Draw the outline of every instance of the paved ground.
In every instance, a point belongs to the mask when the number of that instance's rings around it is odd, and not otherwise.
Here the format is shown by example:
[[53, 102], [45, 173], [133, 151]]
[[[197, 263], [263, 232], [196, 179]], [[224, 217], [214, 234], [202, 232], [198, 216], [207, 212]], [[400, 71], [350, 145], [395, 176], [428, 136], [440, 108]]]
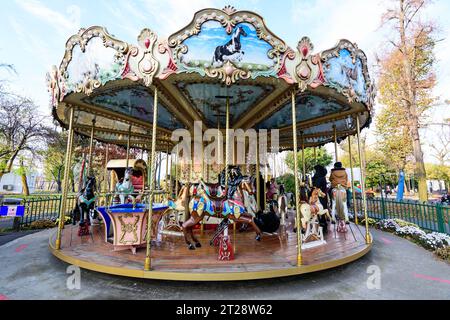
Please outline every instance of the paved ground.
[[[81, 290], [68, 290], [67, 284], [66, 264], [53, 257], [48, 250], [48, 238], [51, 231], [47, 230], [17, 239], [0, 247], [0, 299], [221, 299], [397, 299], [450, 299], [450, 265], [438, 259], [431, 253], [408, 241], [380, 231], [372, 230], [375, 240], [373, 250], [363, 258], [350, 264], [335, 269], [307, 275], [279, 279], [228, 283], [194, 283], [130, 279], [106, 275], [84, 270], [81, 271]], [[367, 283], [369, 278], [370, 287], [376, 286], [376, 281], [371, 281], [373, 274], [366, 271], [378, 268], [381, 272], [380, 289], [369, 289]]]
[[10, 232], [0, 233], [0, 246], [1, 246], [9, 242], [14, 240], [25, 236], [31, 234], [38, 232], [40, 231], [38, 230], [25, 230], [27, 231], [14, 232]]

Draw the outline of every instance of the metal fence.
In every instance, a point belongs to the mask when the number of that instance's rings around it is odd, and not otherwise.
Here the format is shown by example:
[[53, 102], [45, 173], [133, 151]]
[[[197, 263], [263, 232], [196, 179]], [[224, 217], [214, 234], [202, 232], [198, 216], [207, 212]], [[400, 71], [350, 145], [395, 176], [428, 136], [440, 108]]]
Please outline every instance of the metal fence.
[[[414, 201], [402, 201], [400, 202], [395, 200], [382, 198], [376, 198], [374, 199], [367, 199], [367, 208], [369, 217], [377, 220], [386, 219], [399, 219], [413, 223], [417, 225], [424, 230], [433, 231], [450, 234], [450, 207], [439, 203], [433, 204], [424, 204]], [[360, 216], [363, 213], [362, 208], [362, 199], [356, 199], [357, 209]], [[353, 204], [349, 208], [350, 212], [353, 212]]]
[[[450, 207], [439, 204], [423, 204], [411, 201], [405, 201], [399, 202], [394, 200], [381, 198], [367, 199], [368, 217], [378, 220], [398, 218], [415, 224], [425, 230], [434, 231], [450, 234]], [[54, 194], [52, 195], [42, 195], [30, 196], [23, 199], [22, 203], [25, 207], [25, 215], [21, 219], [20, 226], [28, 226], [34, 221], [47, 219], [52, 220], [59, 218], [62, 194]], [[113, 194], [107, 193], [98, 195], [97, 205], [102, 206], [112, 203]], [[67, 202], [65, 215], [70, 215], [76, 204], [76, 194], [69, 194]], [[154, 197], [154, 202], [163, 202], [167, 195], [162, 191], [157, 191]], [[356, 199], [357, 210], [360, 216], [362, 213], [362, 199]], [[353, 212], [353, 203], [349, 208], [350, 212]]]
[[[31, 225], [32, 222], [42, 220], [55, 220], [59, 217], [62, 195], [60, 194], [54, 194], [52, 195], [33, 195], [23, 198], [21, 204], [25, 206], [25, 211], [24, 216], [20, 219], [19, 226], [24, 227]], [[111, 205], [114, 194], [110, 193], [105, 193], [97, 195], [97, 205], [100, 206]], [[75, 207], [77, 202], [77, 194], [68, 194], [65, 216], [69, 216], [71, 212]], [[161, 191], [156, 191], [154, 198], [154, 202], [163, 202], [166, 196], [165, 192]]]

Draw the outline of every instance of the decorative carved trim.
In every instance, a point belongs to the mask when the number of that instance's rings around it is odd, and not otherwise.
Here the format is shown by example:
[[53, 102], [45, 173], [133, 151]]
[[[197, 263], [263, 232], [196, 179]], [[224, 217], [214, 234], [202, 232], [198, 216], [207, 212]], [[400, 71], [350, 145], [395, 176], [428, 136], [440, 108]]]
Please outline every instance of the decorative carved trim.
[[159, 43], [158, 48], [159, 53], [162, 54], [168, 53], [167, 54], [169, 58], [169, 61], [166, 67], [159, 76], [159, 79], [163, 80], [170, 76], [170, 75], [175, 73], [178, 69], [174, 60], [173, 57], [172, 49], [169, 47], [168, 42], [167, 40], [162, 41], [164, 42]]
[[298, 53], [300, 57], [300, 63], [296, 66], [295, 70], [295, 74], [299, 87], [300, 91], [305, 91], [309, 84], [312, 88], [316, 88], [324, 83], [324, 79], [320, 59], [318, 55], [312, 55], [314, 48], [313, 44], [308, 37], [303, 37], [299, 42], [297, 46]]
[[[352, 59], [353, 64], [355, 64], [357, 59], [360, 59], [362, 66], [362, 70], [365, 81], [365, 84], [367, 93], [368, 101], [364, 102], [370, 111], [374, 104], [375, 96], [376, 92], [375, 87], [371, 80], [368, 69], [367, 57], [365, 53], [360, 49], [358, 47], [356, 43], [353, 43], [346, 39], [341, 39], [336, 46], [328, 50], [323, 51], [320, 55], [322, 62], [325, 62], [334, 57], [339, 57], [340, 51], [344, 49], [348, 50]], [[336, 88], [340, 93], [347, 97], [349, 102], [351, 103], [355, 101], [361, 102], [352, 88], [341, 88], [343, 89]]]
[[[70, 37], [66, 44], [66, 49], [65, 54], [59, 68], [59, 72], [64, 82], [64, 90], [60, 95], [62, 99], [67, 92], [65, 84], [68, 78], [67, 69], [72, 60], [72, 56], [75, 46], [79, 46], [82, 52], [84, 53], [89, 42], [94, 38], [101, 38], [105, 47], [113, 49], [117, 51], [116, 58], [118, 60], [123, 60], [125, 59], [124, 55], [128, 52], [129, 46], [127, 43], [117, 39], [110, 35], [106, 29], [106, 28], [98, 26], [94, 26], [87, 29], [81, 29], [77, 34]], [[89, 96], [93, 91], [93, 90], [101, 86], [102, 84], [99, 80], [91, 77], [91, 75], [87, 74], [83, 82], [76, 85], [74, 89], [75, 92], [82, 92]], [[118, 74], [123, 74], [123, 71]]]
[[228, 86], [234, 83], [239, 79], [246, 79], [250, 78], [251, 72], [239, 69], [234, 66], [230, 61], [226, 61], [222, 67], [217, 69], [205, 69], [206, 74], [210, 77], [214, 78], [218, 78], [224, 81]]
[[[249, 23], [255, 28], [258, 38], [266, 42], [272, 46], [272, 49], [268, 51], [267, 56], [271, 59], [275, 59], [275, 65], [271, 70], [276, 76], [282, 69], [284, 64], [286, 52], [290, 49], [282, 40], [274, 35], [266, 26], [262, 17], [252, 12], [246, 11], [236, 11], [233, 7], [227, 6], [223, 10], [215, 9], [205, 9], [197, 12], [189, 25], [169, 37], [168, 42], [168, 46], [173, 49], [172, 58], [176, 65], [183, 66], [185, 72], [199, 72], [202, 76], [207, 75], [211, 77], [217, 77], [223, 81], [228, 85], [234, 83], [239, 79], [247, 79], [251, 77], [266, 76], [266, 72], [260, 72], [241, 69], [228, 61], [221, 68], [207, 67], [201, 68], [187, 67], [180, 61], [183, 54], [187, 53], [188, 47], [182, 43], [187, 39], [200, 33], [202, 24], [208, 21], [217, 21], [223, 26], [229, 35], [235, 26], [240, 23]], [[289, 76], [285, 77], [289, 82]], [[290, 53], [289, 57], [293, 57]]]
[[142, 50], [139, 50], [140, 56], [138, 59], [138, 70], [145, 84], [148, 88], [152, 84], [153, 78], [159, 68], [159, 63], [153, 54], [153, 50], [157, 41], [157, 35], [149, 29], [144, 29], [141, 33], [138, 38], [138, 42]]
[[53, 107], [56, 107], [59, 101], [60, 95], [60, 74], [58, 69], [56, 66], [52, 66], [51, 71], [46, 74], [46, 79], [48, 90], [51, 95], [50, 105]]

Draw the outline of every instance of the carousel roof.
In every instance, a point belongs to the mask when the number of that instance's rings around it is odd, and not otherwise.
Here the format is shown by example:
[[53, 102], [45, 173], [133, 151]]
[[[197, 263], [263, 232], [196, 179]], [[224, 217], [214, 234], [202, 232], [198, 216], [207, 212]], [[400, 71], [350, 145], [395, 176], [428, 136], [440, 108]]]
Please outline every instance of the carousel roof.
[[148, 149], [151, 141], [154, 90], [158, 90], [158, 114], [157, 133], [158, 149], [165, 150], [172, 145], [171, 134], [174, 129], [193, 130], [194, 121], [202, 121], [204, 130], [225, 126], [225, 96], [229, 96], [231, 128], [280, 129], [280, 147], [286, 149], [292, 148], [292, 125], [291, 94], [295, 89], [297, 120], [297, 128], [304, 138], [305, 146], [318, 146], [333, 141], [334, 127], [340, 140], [356, 132], [356, 116], [360, 119], [361, 128], [370, 124], [375, 89], [369, 77], [366, 54], [348, 40], [340, 40], [336, 46], [323, 52], [313, 53], [313, 45], [307, 37], [301, 38], [295, 51], [267, 28], [262, 17], [255, 13], [227, 7], [223, 9], [205, 9], [197, 12], [189, 25], [161, 41], [153, 31], [145, 28], [140, 34], [136, 45], [126, 43], [110, 35], [105, 28], [96, 26], [81, 30], [68, 40], [64, 57], [59, 67], [54, 67], [47, 77], [52, 99], [53, 116], [62, 126], [68, 127], [68, 107], [75, 107], [75, 132], [89, 136], [95, 119], [95, 139], [125, 146], [129, 133], [131, 146]]

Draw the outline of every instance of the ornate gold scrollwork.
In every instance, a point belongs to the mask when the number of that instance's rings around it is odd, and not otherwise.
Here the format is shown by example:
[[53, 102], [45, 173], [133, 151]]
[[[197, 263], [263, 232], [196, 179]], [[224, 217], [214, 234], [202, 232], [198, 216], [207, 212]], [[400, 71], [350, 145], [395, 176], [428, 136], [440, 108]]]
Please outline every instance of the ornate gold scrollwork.
[[308, 37], [303, 37], [299, 42], [297, 46], [301, 61], [295, 68], [295, 74], [301, 91], [305, 91], [309, 85], [313, 88], [317, 87], [323, 83], [323, 77], [321, 65], [319, 56], [311, 54], [314, 48], [313, 45]]
[[245, 70], [237, 69], [230, 61], [226, 61], [222, 67], [217, 69], [205, 69], [206, 74], [211, 77], [215, 78], [216, 77], [222, 80], [227, 84], [225, 85], [230, 85], [235, 82], [239, 79], [246, 79], [250, 78], [250, 72]]
[[46, 74], [46, 79], [49, 93], [51, 94], [51, 106], [55, 107], [59, 101], [60, 95], [60, 74], [58, 69], [56, 66], [52, 66], [52, 67], [51, 71]]
[[[137, 230], [137, 226], [140, 219], [139, 215], [134, 216], [133, 214], [126, 214], [123, 216], [118, 216], [118, 219], [121, 225], [121, 235], [119, 241], [119, 243], [126, 245], [127, 244], [137, 244], [138, 240]], [[125, 223], [123, 220], [124, 216], [126, 218], [130, 218], [134, 217], [135, 219], [134, 223]], [[133, 233], [133, 241], [124, 239], [125, 235], [129, 233]]]
[[157, 72], [159, 68], [159, 63], [153, 54], [153, 50], [158, 39], [156, 34], [148, 28], [142, 30], [142, 31], [138, 38], [138, 42], [140, 46], [140, 49], [138, 55], [138, 70], [146, 86], [150, 86], [153, 82], [153, 78]]

